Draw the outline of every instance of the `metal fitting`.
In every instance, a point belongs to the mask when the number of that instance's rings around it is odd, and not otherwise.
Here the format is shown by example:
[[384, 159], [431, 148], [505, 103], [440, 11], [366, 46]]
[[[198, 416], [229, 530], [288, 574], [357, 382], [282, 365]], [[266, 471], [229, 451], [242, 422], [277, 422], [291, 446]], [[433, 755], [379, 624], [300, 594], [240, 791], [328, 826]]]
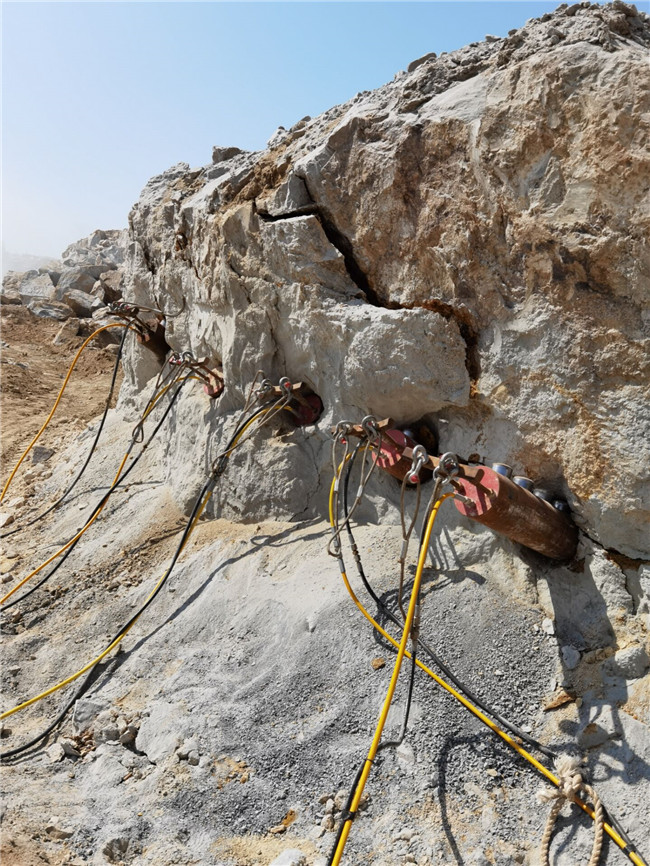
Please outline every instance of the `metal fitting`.
[[542, 489], [534, 489], [533, 492], [535, 496], [541, 500], [549, 503], [553, 502], [554, 497], [552, 493], [546, 490]]
[[421, 470], [428, 458], [428, 454], [422, 445], [418, 444], [413, 448], [412, 455], [412, 463], [408, 473], [408, 479], [410, 483], [415, 484], [419, 483], [419, 474]]
[[377, 419], [372, 415], [366, 415], [361, 422], [361, 426], [370, 441], [377, 441], [380, 437]]
[[345, 444], [345, 437], [353, 426], [353, 422], [345, 420], [342, 420], [337, 423], [334, 436], [335, 440], [344, 444]]
[[446, 452], [439, 459], [439, 464], [434, 471], [434, 478], [447, 481], [460, 474], [460, 466], [457, 456], [451, 452]]
[[561, 499], [554, 499], [552, 503], [553, 507], [558, 511], [564, 513], [569, 514], [571, 510], [570, 507], [566, 501]]
[[259, 385], [255, 391], [259, 398], [263, 397], [273, 389], [273, 383], [268, 378], [264, 378]]
[[504, 476], [508, 478], [512, 478], [512, 467], [506, 464], [496, 462], [491, 464], [491, 469], [498, 474]]
[[285, 391], [290, 393], [292, 388], [292, 384], [288, 377], [282, 377], [279, 381], [279, 387]]
[[534, 488], [534, 482], [530, 478], [523, 476], [514, 476], [512, 479], [515, 484], [527, 490], [532, 492]]

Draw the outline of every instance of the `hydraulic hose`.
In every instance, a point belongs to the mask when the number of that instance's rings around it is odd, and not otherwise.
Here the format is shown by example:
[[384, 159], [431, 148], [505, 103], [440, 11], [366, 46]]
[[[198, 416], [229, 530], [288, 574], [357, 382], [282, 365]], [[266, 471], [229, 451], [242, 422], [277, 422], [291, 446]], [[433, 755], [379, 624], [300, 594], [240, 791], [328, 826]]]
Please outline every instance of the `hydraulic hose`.
[[[151, 435], [129, 467], [122, 473], [123, 468], [135, 444], [135, 438], [133, 438], [121, 463], [112, 485], [97, 504], [86, 523], [78, 533], [43, 563], [24, 578], [9, 591], [0, 601], [4, 605], [3, 611], [22, 601], [47, 581], [65, 561], [83, 535], [97, 518], [112, 494], [118, 487], [122, 485], [130, 473], [135, 467], [159, 431], [177, 399], [183, 386], [188, 379], [182, 380], [178, 388], [173, 395], [162, 416]], [[64, 554], [55, 567], [37, 584], [22, 596], [9, 604], [4, 604], [15, 592], [61, 554]], [[170, 383], [159, 391], [154, 401], [150, 401], [142, 421], [149, 415], [159, 400], [174, 383]]]
[[96, 433], [89, 452], [81, 468], [74, 479], [61, 496], [42, 513], [23, 524], [11, 530], [0, 535], [0, 539], [11, 536], [36, 523], [56, 509], [69, 495], [83, 475], [92, 457], [98, 443], [107, 417], [115, 386], [126, 337], [130, 329], [125, 328], [119, 345], [105, 407]]
[[348, 816], [343, 818], [338, 839], [330, 861], [331, 866], [338, 866], [351, 828], [353, 818], [357, 811], [361, 797], [373, 763], [377, 753], [396, 687], [403, 659], [407, 652], [406, 647], [412, 627], [423, 572], [433, 527], [438, 511], [443, 501], [453, 496], [453, 494], [445, 494], [436, 501], [431, 510], [420, 550], [410, 599], [401, 639], [397, 645], [398, 651], [387, 692], [372, 742], [353, 796]]
[[69, 369], [53, 406], [47, 418], [18, 461], [11, 473], [0, 495], [0, 501], [1, 503], [14, 477], [20, 466], [33, 447], [49, 424], [57, 408], [65, 390], [71, 375], [82, 353], [86, 347], [96, 336], [102, 332], [112, 328], [127, 328], [131, 329], [130, 326], [122, 323], [113, 323], [102, 326], [87, 338], [77, 352]]
[[[505, 742], [554, 786], [559, 787], [561, 780], [549, 770], [462, 694], [451, 686], [419, 659], [415, 659], [417, 666]], [[604, 830], [635, 866], [649, 866], [628, 841], [620, 826], [618, 830], [614, 825], [618, 823], [610, 814], [610, 822], [604, 822]], [[399, 644], [371, 615], [356, 596], [345, 571], [342, 556], [340, 556], [340, 571], [345, 586], [354, 604], [377, 632], [399, 650]], [[595, 820], [595, 813], [592, 807], [579, 798], [574, 801], [591, 819]], [[332, 483], [330, 494], [330, 522], [333, 528], [336, 527], [333, 506], [336, 477]], [[404, 654], [410, 658], [409, 650], [405, 650]]]
[[[419, 636], [418, 645], [444, 674], [466, 697], [513, 734], [548, 757], [557, 758], [557, 753], [545, 746], [526, 734], [487, 705], [463, 684], [425, 641]], [[373, 589], [365, 573], [348, 517], [348, 493], [350, 477], [358, 454], [363, 443], [359, 443], [351, 456], [343, 482], [343, 506], [346, 529], [357, 571], [367, 591], [381, 612], [397, 626], [401, 628], [403, 624], [396, 615], [382, 602]]]
[[[90, 685], [94, 668], [117, 646], [152, 602], [168, 578], [194, 527], [198, 521], [209, 500], [218, 479], [224, 472], [228, 461], [234, 450], [241, 442], [246, 432], [255, 421], [271, 412], [282, 410], [285, 406], [275, 406], [259, 409], [237, 427], [223, 452], [218, 456], [215, 468], [204, 485], [196, 500], [182, 537], [166, 572], [156, 585], [142, 606], [120, 630], [104, 650], [75, 673], [41, 693], [0, 715], [1, 720], [43, 699], [70, 684], [88, 672], [88, 676], [54, 721], [39, 735], [25, 744], [0, 754], [0, 760], [11, 758], [28, 750], [49, 735], [63, 719], [69, 710]], [[173, 399], [177, 396], [185, 380], [175, 394]]]

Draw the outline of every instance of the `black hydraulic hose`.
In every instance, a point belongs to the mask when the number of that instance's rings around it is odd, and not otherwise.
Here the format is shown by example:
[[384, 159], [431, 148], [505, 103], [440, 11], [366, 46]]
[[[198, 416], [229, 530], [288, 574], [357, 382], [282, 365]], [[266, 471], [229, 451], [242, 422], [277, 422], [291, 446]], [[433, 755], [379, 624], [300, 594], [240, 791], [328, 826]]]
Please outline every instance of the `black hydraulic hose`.
[[[93, 510], [86, 523], [87, 524], [104, 505], [113, 492], [121, 485], [137, 464], [152, 441], [159, 431], [179, 395], [181, 390], [187, 379], [184, 379], [174, 393], [157, 425], [137, 456], [116, 482], [115, 481]], [[82, 536], [73, 542], [50, 571], [20, 597], [9, 602], [2, 607], [2, 612], [23, 601], [43, 585], [57, 571], [74, 549]], [[135, 437], [131, 442], [127, 451], [127, 456], [135, 444]]]
[[[439, 668], [469, 700], [481, 708], [486, 714], [491, 716], [512, 733], [551, 759], [559, 757], [557, 753], [525, 734], [486, 705], [462, 684], [424, 641], [419, 637], [418, 644], [429, 656]], [[386, 607], [373, 590], [365, 574], [351, 528], [347, 520], [348, 512], [348, 492], [349, 478], [358, 453], [363, 443], [359, 443], [354, 450], [344, 479], [343, 492], [344, 513], [348, 535], [358, 573], [366, 589], [381, 611], [396, 625], [400, 627], [404, 624]], [[610, 824], [625, 842], [630, 852], [639, 853], [620, 823], [601, 801]], [[364, 766], [363, 763], [352, 788], [347, 809], [349, 809]], [[328, 865], [331, 865], [345, 821], [342, 820], [337, 837]], [[423, 542], [424, 527], [420, 535], [420, 546]], [[425, 517], [424, 525], [426, 525], [429, 512], [429, 508]]]
[[46, 510], [32, 519], [8, 532], [1, 534], [0, 538], [5, 538], [11, 536], [36, 523], [49, 514], [65, 500], [74, 488], [84, 473], [90, 461], [98, 443], [106, 420], [114, 390], [125, 341], [129, 329], [125, 328], [119, 345], [114, 367], [108, 395], [101, 420], [90, 450], [82, 466], [77, 475], [62, 495]]
[[[232, 448], [241, 432], [256, 417], [265, 414], [267, 410], [259, 409], [239, 425], [229, 441], [224, 453], [198, 495], [180, 541], [171, 562], [165, 574], [154, 592], [142, 606], [118, 632], [108, 645], [115, 642], [121, 634], [127, 631], [151, 604], [166, 582], [185, 544], [194, 522], [195, 518], [204, 498], [214, 487], [217, 480], [224, 472], [230, 456], [228, 452]], [[88, 673], [79, 687], [67, 702], [54, 721], [42, 732], [27, 743], [0, 754], [0, 761], [15, 757], [23, 753], [39, 743], [49, 735], [63, 720], [72, 706], [86, 691], [92, 683], [96, 669], [96, 665]], [[175, 393], [165, 414], [166, 415], [184, 383], [183, 381]], [[164, 420], [164, 415], [146, 444], [149, 443]]]
[[[469, 690], [453, 673], [426, 642], [420, 636], [418, 644], [437, 666], [458, 689], [464, 695], [486, 713], [492, 717], [513, 734], [548, 757], [557, 758], [557, 753], [532, 738], [502, 717]], [[401, 628], [403, 624], [398, 618], [381, 600], [374, 591], [368, 580], [362, 565], [350, 523], [347, 519], [348, 513], [348, 490], [350, 477], [356, 458], [363, 443], [359, 443], [354, 450], [345, 474], [343, 486], [343, 506], [347, 532], [358, 573], [367, 591], [381, 612], [386, 616], [396, 625]]]
[[[128, 631], [152, 603], [168, 579], [185, 544], [204, 497], [214, 485], [216, 479], [211, 475], [199, 493], [181, 538], [166, 572], [153, 593], [110, 641], [109, 645], [115, 642], [124, 632]], [[0, 760], [5, 760], [16, 756], [36, 745], [53, 731], [65, 717], [72, 706], [85, 692], [90, 685], [93, 678], [96, 665], [88, 673], [82, 683], [57, 717], [44, 731], [27, 743], [0, 754]]]

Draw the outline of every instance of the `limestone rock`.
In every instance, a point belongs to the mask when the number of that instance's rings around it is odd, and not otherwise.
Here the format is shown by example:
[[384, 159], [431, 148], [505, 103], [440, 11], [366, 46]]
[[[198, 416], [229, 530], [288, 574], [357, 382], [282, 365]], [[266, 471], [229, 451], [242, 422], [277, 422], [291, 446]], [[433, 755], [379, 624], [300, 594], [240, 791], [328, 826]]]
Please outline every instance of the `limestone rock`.
[[55, 299], [56, 289], [51, 279], [48, 274], [40, 274], [37, 272], [31, 271], [24, 274], [20, 282], [18, 290], [23, 303], [27, 305], [33, 300], [43, 300], [50, 301]]
[[603, 668], [607, 673], [631, 679], [641, 677], [650, 666], [650, 660], [644, 646], [632, 646], [618, 652], [603, 664]]
[[0, 290], [0, 305], [22, 305], [22, 299], [18, 291], [7, 287], [3, 283], [3, 287]]
[[70, 289], [63, 294], [62, 299], [78, 317], [92, 317], [94, 312], [104, 308], [104, 302], [93, 295], [80, 290]]
[[97, 230], [90, 235], [70, 245], [62, 254], [63, 265], [68, 268], [95, 266], [103, 266], [102, 270], [105, 271], [117, 267], [123, 263], [125, 254], [125, 248], [127, 241], [127, 230]]
[[[258, 367], [271, 376], [303, 376], [325, 401], [324, 423], [369, 412], [391, 414], [402, 423], [427, 415], [444, 431], [441, 448], [505, 461], [566, 499], [591, 537], [632, 557], [645, 555], [645, 534], [648, 449], [647, 351], [640, 308], [647, 289], [649, 215], [642, 191], [650, 160], [647, 138], [638, 131], [650, 108], [645, 79], [649, 25], [637, 13], [598, 7], [530, 22], [504, 40], [479, 42], [451, 55], [430, 56], [387, 85], [276, 136], [269, 151], [255, 154], [216, 150], [217, 164], [196, 172], [181, 164], [150, 181], [130, 216], [130, 243], [125, 270], [125, 296], [150, 306], [185, 310], [166, 324], [169, 346], [223, 363], [227, 384], [221, 412], [232, 411]], [[143, 350], [129, 350], [123, 402], [142, 379]], [[247, 480], [239, 490], [251, 517], [262, 516], [247, 494]], [[327, 458], [323, 440], [314, 453], [319, 474]], [[205, 439], [197, 440], [197, 462]], [[293, 513], [291, 505], [271, 513]]]
[[286, 849], [271, 862], [270, 866], [307, 866], [307, 859], [304, 853], [298, 849], [289, 848], [291, 849]]
[[91, 292], [96, 281], [103, 269], [102, 265], [97, 266], [90, 266], [70, 268], [63, 271], [56, 287], [56, 296], [58, 300], [63, 300], [68, 292], [73, 291], [88, 294]]
[[73, 312], [66, 304], [55, 301], [50, 301], [38, 298], [34, 298], [25, 304], [36, 316], [47, 318], [51, 318], [60, 321], [64, 321], [72, 316]]

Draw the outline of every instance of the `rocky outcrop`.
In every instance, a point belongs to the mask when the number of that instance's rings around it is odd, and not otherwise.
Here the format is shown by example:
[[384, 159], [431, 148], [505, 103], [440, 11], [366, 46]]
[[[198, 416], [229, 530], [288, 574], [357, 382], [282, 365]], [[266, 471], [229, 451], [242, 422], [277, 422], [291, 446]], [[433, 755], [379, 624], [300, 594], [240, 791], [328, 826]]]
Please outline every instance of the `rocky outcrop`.
[[[104, 308], [104, 319], [108, 313], [106, 305], [120, 299], [122, 295], [123, 267], [126, 245], [126, 230], [106, 231], [99, 230], [69, 246], [63, 253], [61, 262], [53, 262], [46, 267], [19, 273], [10, 271], [3, 276], [1, 304], [23, 304], [38, 316], [63, 320], [73, 315], [82, 317], [82, 332], [91, 333], [86, 329], [93, 315]], [[102, 341], [115, 342], [119, 340], [109, 331], [102, 337]]]
[[[182, 312], [168, 319], [168, 343], [223, 364], [227, 382], [224, 409], [234, 409], [256, 369], [306, 378], [326, 402], [326, 422], [371, 412], [405, 422], [426, 415], [440, 428], [441, 448], [507, 462], [569, 500], [584, 530], [599, 543], [633, 557], [646, 556], [647, 446], [647, 346], [642, 307], [649, 277], [647, 184], [649, 156], [644, 124], [650, 104], [647, 83], [648, 21], [631, 6], [620, 4], [564, 7], [507, 36], [438, 57], [428, 55], [386, 86], [276, 134], [268, 151], [253, 154], [217, 148], [211, 165], [196, 172], [181, 164], [149, 182], [130, 217], [127, 294], [142, 303]], [[241, 512], [264, 517], [256, 481], [241, 489]], [[311, 459], [308, 486], [314, 490], [327, 453], [322, 449]], [[275, 503], [281, 515], [301, 514], [307, 503], [293, 496], [291, 502]], [[138, 388], [146, 376], [132, 358], [132, 377]], [[214, 428], [196, 442], [196, 465]], [[170, 471], [179, 448], [171, 446]]]

